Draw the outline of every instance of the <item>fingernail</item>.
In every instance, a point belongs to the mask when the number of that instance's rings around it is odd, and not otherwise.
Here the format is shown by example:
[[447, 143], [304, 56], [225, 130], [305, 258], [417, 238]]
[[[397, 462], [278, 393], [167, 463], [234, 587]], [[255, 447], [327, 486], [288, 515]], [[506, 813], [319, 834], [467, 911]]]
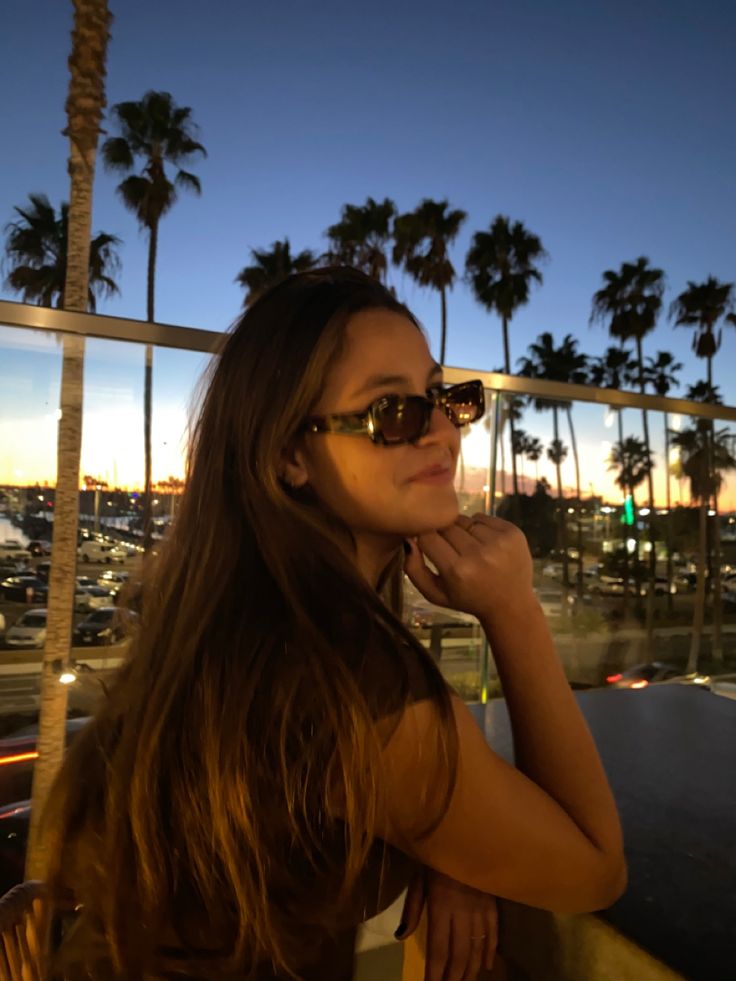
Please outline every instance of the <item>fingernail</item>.
[[405, 933], [407, 928], [407, 924], [405, 922], [401, 922], [394, 935], [396, 939], [401, 939]]
[[410, 543], [406, 540], [405, 539], [403, 543], [403, 547], [405, 554], [407, 556], [411, 554], [412, 549]]

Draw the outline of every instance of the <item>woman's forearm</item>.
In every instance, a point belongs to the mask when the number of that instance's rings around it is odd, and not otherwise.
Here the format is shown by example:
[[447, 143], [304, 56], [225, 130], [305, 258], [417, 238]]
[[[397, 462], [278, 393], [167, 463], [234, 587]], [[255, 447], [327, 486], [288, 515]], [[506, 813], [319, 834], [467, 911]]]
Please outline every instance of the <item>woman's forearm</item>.
[[513, 731], [516, 766], [559, 804], [595, 846], [614, 862], [623, 859], [622, 832], [615, 802], [593, 739], [562, 668], [545, 616], [533, 595], [502, 616], [481, 617], [481, 622], [488, 638], [503, 688]]

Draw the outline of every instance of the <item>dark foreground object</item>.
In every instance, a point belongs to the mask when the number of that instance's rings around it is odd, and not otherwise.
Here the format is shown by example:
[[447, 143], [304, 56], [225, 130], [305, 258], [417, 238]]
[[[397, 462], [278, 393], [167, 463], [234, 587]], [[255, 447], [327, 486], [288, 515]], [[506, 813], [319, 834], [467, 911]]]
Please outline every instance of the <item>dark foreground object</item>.
[[[687, 685], [663, 685], [640, 690], [595, 690], [575, 695], [595, 739], [621, 813], [629, 870], [629, 884], [626, 894], [610, 909], [597, 915], [689, 981], [722, 981], [736, 977], [736, 701]], [[492, 747], [513, 762], [512, 738], [505, 702], [496, 699], [485, 706], [471, 706]]]

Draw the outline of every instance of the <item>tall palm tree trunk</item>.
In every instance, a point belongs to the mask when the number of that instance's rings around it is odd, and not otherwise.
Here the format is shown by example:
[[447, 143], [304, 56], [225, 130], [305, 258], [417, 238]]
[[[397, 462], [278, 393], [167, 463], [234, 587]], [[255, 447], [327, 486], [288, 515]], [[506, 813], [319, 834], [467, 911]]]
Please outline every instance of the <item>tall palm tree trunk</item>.
[[705, 601], [706, 538], [707, 534], [707, 496], [700, 501], [699, 514], [698, 557], [696, 583], [696, 590], [694, 599], [693, 622], [689, 655], [686, 669], [687, 673], [695, 673], [698, 668], [698, 662], [701, 646], [704, 621]]
[[667, 520], [667, 601], [668, 615], [672, 615], [674, 611], [674, 596], [672, 591], [673, 577], [673, 550], [671, 488], [669, 431], [668, 422], [668, 413], [664, 412], [665, 459], [665, 476]]
[[[563, 610], [567, 611], [567, 592], [569, 585], [569, 577], [566, 532], [566, 520], [564, 511], [561, 466], [559, 459], [555, 462], [558, 504], [558, 548], [561, 552], [562, 562], [563, 602]], [[555, 444], [558, 448], [560, 444], [559, 435], [559, 429], [558, 408], [555, 404], [553, 408], [553, 423]]]
[[578, 552], [577, 595], [581, 602], [583, 598], [583, 539], [581, 517], [581, 487], [579, 458], [575, 431], [572, 419], [572, 412], [571, 405], [567, 405], [566, 409], [575, 469], [577, 504], [576, 508], [577, 514], [577, 548]]
[[[623, 559], [624, 584], [628, 584], [629, 578], [629, 556], [626, 530], [626, 526], [623, 525], [624, 540]], [[620, 407], [617, 411], [619, 446], [623, 448], [624, 440], [622, 410]], [[629, 598], [627, 586], [626, 585], [623, 591], [622, 613], [625, 620], [628, 615]], [[624, 491], [624, 497], [627, 492]]]
[[[514, 498], [514, 512], [517, 518], [518, 524], [519, 510], [519, 491], [516, 459], [516, 455], [513, 450], [515, 443], [515, 431], [513, 415], [513, 407], [509, 414], [512, 467], [512, 482]], [[504, 351], [505, 371], [509, 376], [511, 373], [510, 358], [510, 351], [508, 333], [508, 317], [503, 316], [502, 320]]]
[[446, 290], [444, 286], [440, 289], [441, 305], [441, 335], [440, 358], [440, 363], [444, 368], [446, 356], [446, 340], [447, 318]]
[[[647, 409], [642, 409], [642, 416], [643, 432], [649, 466], [647, 477], [649, 517], [648, 518], [649, 560], [649, 582], [646, 597], [646, 617], [645, 622], [647, 658], [654, 658], [654, 612], [656, 569], [656, 556], [654, 522], [655, 518], [655, 508], [653, 475], [651, 461], [651, 444], [649, 430]], [[641, 394], [646, 394], [641, 338], [637, 337], [637, 348], [639, 383]]]
[[724, 658], [722, 635], [723, 615], [722, 601], [721, 548], [720, 528], [718, 508], [718, 493], [715, 469], [715, 441], [714, 426], [711, 420], [708, 429], [708, 446], [709, 482], [713, 492], [713, 509], [714, 513], [711, 520], [713, 551], [713, 632], [712, 655], [713, 660], [723, 662]]
[[[151, 439], [152, 417], [152, 385], [153, 345], [147, 344], [145, 350], [144, 407], [144, 483], [143, 506], [143, 542], [145, 554], [149, 552], [153, 542], [152, 507], [152, 462]], [[158, 236], [158, 222], [154, 221], [150, 229], [147, 280], [147, 319], [150, 324], [155, 321], [155, 276]]]
[[[67, 698], [67, 686], [60, 684], [58, 667], [69, 664], [76, 574], [84, 363], [84, 337], [65, 333], [63, 340], [63, 353], [57, 450], [57, 471], [46, 640], [42, 660], [40, 713], [37, 746], [39, 755], [33, 771], [31, 820], [26, 857], [26, 878], [44, 879], [48, 862], [48, 842], [40, 837], [40, 821], [51, 787], [60, 767], [64, 753]], [[105, 100], [104, 77], [110, 15], [105, 0], [75, 0], [71, 55], [69, 59], [70, 82], [66, 108], [68, 118], [70, 193], [66, 278], [64, 291], [65, 309], [85, 312], [88, 304], [89, 262], [92, 216], [92, 199], [97, 143]]]

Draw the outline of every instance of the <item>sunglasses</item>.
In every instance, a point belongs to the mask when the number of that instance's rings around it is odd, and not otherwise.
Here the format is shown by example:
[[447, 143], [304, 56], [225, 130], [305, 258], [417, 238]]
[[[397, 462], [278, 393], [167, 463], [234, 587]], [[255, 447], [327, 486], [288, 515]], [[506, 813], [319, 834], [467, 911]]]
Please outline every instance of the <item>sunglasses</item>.
[[482, 381], [475, 380], [447, 387], [438, 384], [427, 390], [427, 396], [414, 396], [386, 395], [374, 400], [364, 412], [312, 416], [305, 422], [304, 431], [315, 433], [335, 433], [355, 435], [368, 435], [373, 442], [382, 445], [398, 445], [416, 442], [428, 432], [432, 414], [435, 408], [440, 409], [457, 428], [481, 419], [485, 411], [484, 391]]

